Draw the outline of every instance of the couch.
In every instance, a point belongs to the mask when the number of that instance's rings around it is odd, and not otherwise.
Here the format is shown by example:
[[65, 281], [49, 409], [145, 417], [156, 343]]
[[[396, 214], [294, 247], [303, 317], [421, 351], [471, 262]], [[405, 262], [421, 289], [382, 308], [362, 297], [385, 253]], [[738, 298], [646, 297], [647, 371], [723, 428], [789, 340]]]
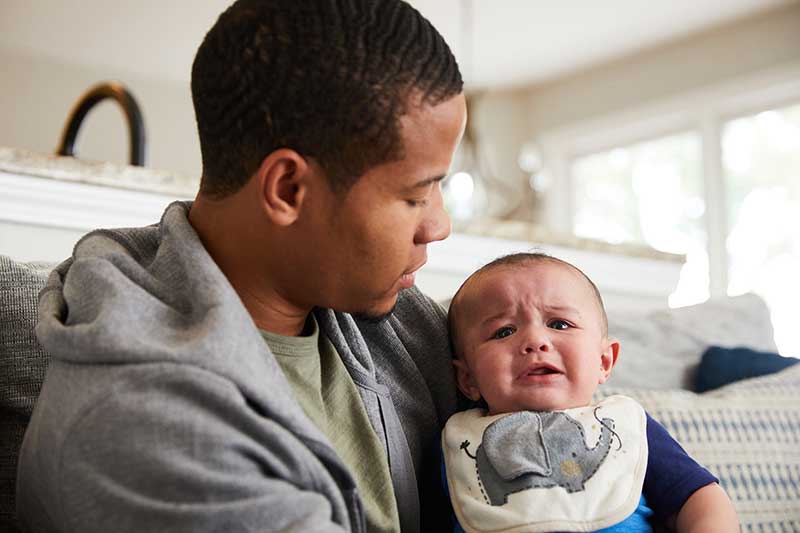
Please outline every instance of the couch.
[[690, 454], [719, 478], [737, 510], [743, 531], [800, 531], [800, 365], [798, 360], [777, 355], [768, 307], [757, 295], [747, 294], [678, 309], [641, 313], [608, 311], [609, 333], [620, 340], [620, 357], [610, 379], [598, 392], [598, 398], [621, 393], [636, 398], [655, 419], [662, 423]]
[[[743, 531], [800, 531], [800, 366], [776, 355], [768, 309], [756, 295], [746, 295], [682, 309], [657, 311], [647, 314], [609, 310], [609, 332], [621, 340], [621, 357], [610, 382], [599, 390], [599, 396], [621, 393], [637, 398], [654, 418], [660, 421], [694, 457], [718, 476], [738, 511]], [[17, 453], [45, 372], [49, 356], [37, 344], [34, 333], [37, 295], [53, 265], [17, 262], [0, 255], [0, 531], [17, 531], [14, 502]], [[703, 374], [732, 383], [702, 393], [693, 391]], [[737, 369], [738, 375], [729, 375], [731, 369]]]
[[37, 343], [34, 332], [38, 293], [44, 285], [52, 265], [40, 263], [18, 263], [0, 254], [0, 531], [12, 533], [18, 529], [16, 520], [15, 500], [16, 458], [22, 439], [44, 376], [49, 357]]

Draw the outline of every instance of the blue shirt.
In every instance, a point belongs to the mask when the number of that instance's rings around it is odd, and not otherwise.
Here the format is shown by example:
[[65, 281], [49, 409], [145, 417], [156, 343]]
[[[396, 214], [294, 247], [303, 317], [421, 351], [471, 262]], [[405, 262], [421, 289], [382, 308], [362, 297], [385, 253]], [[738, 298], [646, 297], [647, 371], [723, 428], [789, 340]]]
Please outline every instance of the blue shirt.
[[718, 479], [692, 459], [672, 437], [662, 425], [647, 415], [648, 463], [643, 486], [643, 492], [657, 519], [662, 522], [667, 518], [678, 513], [683, 505], [696, 490], [712, 483], [719, 483]]

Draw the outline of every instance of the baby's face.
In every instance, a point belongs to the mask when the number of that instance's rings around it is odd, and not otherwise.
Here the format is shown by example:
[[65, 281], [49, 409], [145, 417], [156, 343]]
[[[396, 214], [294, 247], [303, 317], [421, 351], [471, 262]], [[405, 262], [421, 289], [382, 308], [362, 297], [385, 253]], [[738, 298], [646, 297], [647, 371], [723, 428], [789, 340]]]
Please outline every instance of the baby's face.
[[492, 414], [523, 410], [559, 410], [588, 405], [599, 383], [605, 382], [617, 357], [619, 345], [604, 334], [600, 305], [591, 287], [581, 274], [568, 266], [548, 261], [541, 261], [523, 265], [497, 267], [473, 278], [460, 296], [456, 327], [463, 360], [456, 361], [461, 391], [472, 399], [485, 398]]

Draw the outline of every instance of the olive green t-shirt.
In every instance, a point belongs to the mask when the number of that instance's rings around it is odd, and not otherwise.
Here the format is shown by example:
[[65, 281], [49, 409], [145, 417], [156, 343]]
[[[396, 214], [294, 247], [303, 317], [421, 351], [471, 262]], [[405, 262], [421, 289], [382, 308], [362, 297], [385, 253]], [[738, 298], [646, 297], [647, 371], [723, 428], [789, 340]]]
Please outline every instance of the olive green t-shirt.
[[385, 452], [371, 425], [357, 389], [341, 359], [326, 335], [321, 334], [314, 316], [310, 315], [305, 329], [312, 334], [298, 337], [283, 336], [261, 330], [261, 334], [275, 356], [294, 392], [295, 398], [309, 418], [329, 439], [340, 458], [353, 475], [364, 506], [368, 532], [400, 532], [398, 511]]

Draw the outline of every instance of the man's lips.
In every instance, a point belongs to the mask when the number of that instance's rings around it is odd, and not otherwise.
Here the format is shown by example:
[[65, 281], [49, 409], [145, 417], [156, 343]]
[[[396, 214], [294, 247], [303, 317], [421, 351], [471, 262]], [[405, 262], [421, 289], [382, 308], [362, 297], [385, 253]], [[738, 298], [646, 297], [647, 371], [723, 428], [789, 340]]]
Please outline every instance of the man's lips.
[[413, 286], [415, 281], [415, 272], [410, 272], [412, 273], [407, 273], [402, 275], [400, 279], [400, 285], [402, 289], [407, 289]]
[[411, 287], [414, 285], [416, 273], [427, 262], [424, 259], [421, 263], [405, 272], [400, 278], [400, 287], [406, 289]]

